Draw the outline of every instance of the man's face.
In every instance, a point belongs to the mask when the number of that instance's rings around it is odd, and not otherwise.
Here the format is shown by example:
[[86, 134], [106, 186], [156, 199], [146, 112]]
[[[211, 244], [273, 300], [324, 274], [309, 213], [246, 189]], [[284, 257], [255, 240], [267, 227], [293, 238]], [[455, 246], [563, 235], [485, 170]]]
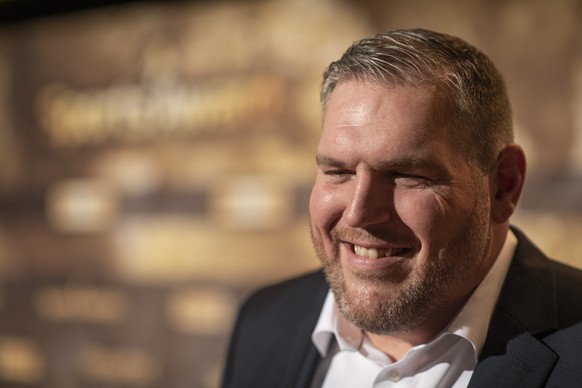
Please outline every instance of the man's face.
[[344, 315], [361, 328], [376, 334], [391, 334], [409, 332], [433, 320], [449, 320], [485, 275], [491, 263], [489, 249], [490, 223], [488, 176], [480, 172], [469, 163], [450, 139], [449, 113], [432, 88], [375, 85], [356, 81], [343, 81], [336, 86], [328, 101], [317, 155], [318, 171], [310, 201], [310, 208], [313, 242], [339, 306]]

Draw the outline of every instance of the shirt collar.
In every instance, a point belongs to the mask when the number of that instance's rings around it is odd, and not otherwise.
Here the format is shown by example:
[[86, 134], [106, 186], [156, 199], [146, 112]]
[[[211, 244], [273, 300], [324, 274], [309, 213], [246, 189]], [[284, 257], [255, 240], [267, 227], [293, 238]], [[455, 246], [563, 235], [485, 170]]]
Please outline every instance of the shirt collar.
[[359, 349], [363, 341], [364, 336], [362, 330], [357, 327], [343, 316], [337, 307], [334, 294], [330, 290], [327, 295], [326, 299], [322, 308], [320, 316], [316, 326], [312, 334], [312, 342], [324, 358], [327, 354], [330, 343], [334, 336], [340, 349], [345, 350], [351, 350], [355, 351]]
[[[486, 276], [478, 286], [462, 308], [443, 333], [453, 334], [466, 339], [472, 344], [477, 358], [480, 353], [485, 340], [493, 310], [508, 271], [511, 260], [517, 245], [517, 239], [511, 230], [509, 230], [505, 243], [498, 257]], [[361, 347], [364, 337], [363, 332], [343, 316], [336, 305], [334, 296], [330, 289], [323, 306], [318, 321], [312, 335], [312, 342], [322, 356], [326, 357], [331, 340], [335, 337], [340, 350], [357, 350]]]

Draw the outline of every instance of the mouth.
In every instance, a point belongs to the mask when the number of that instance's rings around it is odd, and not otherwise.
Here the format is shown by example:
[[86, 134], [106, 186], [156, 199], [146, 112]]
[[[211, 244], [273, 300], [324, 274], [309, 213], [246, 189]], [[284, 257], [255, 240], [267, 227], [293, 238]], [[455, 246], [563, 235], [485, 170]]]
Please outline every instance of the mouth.
[[371, 259], [375, 259], [387, 257], [400, 256], [408, 250], [407, 248], [368, 248], [356, 245], [353, 245], [353, 252], [357, 255], [361, 257]]

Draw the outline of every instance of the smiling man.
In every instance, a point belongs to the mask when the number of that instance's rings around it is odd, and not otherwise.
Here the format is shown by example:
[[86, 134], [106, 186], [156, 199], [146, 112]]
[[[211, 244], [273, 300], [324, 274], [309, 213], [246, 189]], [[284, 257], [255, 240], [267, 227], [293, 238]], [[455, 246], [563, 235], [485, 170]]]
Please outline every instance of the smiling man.
[[546, 259], [519, 230], [510, 227], [509, 220], [519, 200], [527, 167], [522, 149], [514, 143], [509, 102], [502, 77], [486, 55], [458, 38], [425, 30], [397, 30], [358, 41], [325, 71], [322, 89], [323, 127], [316, 157], [318, 171], [310, 201], [312, 241], [324, 270], [258, 291], [242, 307], [233, 335], [222, 386], [228, 387], [430, 387], [574, 385], [582, 380], [581, 368], [570, 367], [579, 358], [582, 330], [574, 325], [582, 320], [582, 276], [579, 271]]

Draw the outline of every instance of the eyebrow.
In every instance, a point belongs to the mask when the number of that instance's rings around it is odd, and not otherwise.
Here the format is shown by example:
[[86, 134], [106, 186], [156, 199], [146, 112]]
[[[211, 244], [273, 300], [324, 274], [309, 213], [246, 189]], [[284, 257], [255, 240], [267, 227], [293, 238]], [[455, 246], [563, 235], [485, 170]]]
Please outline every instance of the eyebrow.
[[[422, 168], [434, 170], [439, 170], [439, 165], [426, 158], [419, 156], [414, 157], [401, 158], [387, 161], [380, 161], [378, 164], [380, 168], [388, 170], [405, 168], [410, 169], [418, 169]], [[348, 166], [350, 164], [338, 159], [325, 155], [317, 154], [315, 159], [318, 166], [333, 167], [343, 168]]]
[[316, 163], [318, 166], [339, 167], [343, 167], [347, 164], [345, 163], [332, 157], [327, 156], [320, 154], [316, 154]]

